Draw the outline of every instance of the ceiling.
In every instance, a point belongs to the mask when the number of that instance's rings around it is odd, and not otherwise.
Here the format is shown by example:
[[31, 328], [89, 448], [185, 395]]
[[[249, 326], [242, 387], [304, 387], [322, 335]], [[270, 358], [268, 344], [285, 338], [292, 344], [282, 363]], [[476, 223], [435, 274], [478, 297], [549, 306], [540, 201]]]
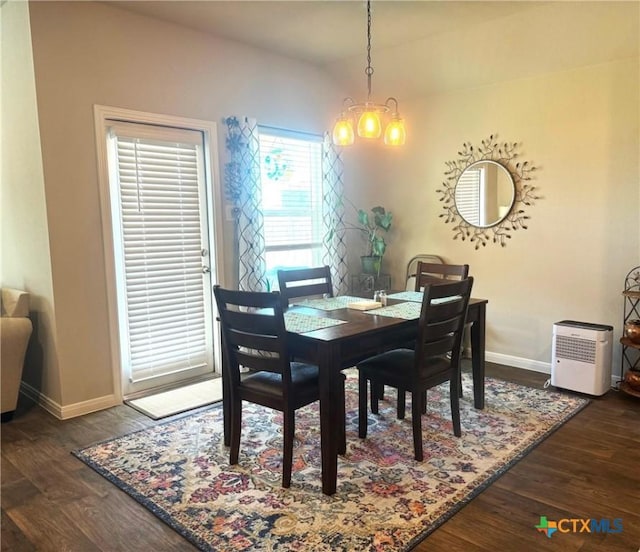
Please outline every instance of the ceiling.
[[[366, 40], [366, 3], [359, 1], [314, 0], [254, 1], [136, 1], [111, 2], [132, 11], [151, 16], [315, 64], [323, 65], [352, 56], [365, 54]], [[522, 2], [394, 1], [376, 0], [372, 4], [372, 24], [373, 44], [375, 48], [393, 47], [471, 24], [497, 18], [532, 7], [534, 3]]]
[[[639, 1], [576, 2], [496, 1], [374, 0], [372, 4], [372, 64], [375, 70], [373, 89], [401, 97], [413, 97], [462, 88], [470, 88], [508, 80], [514, 80], [638, 55]], [[108, 3], [139, 14], [153, 17], [319, 66], [354, 94], [366, 91], [366, 2], [345, 0], [231, 1], [125, 1], [113, 0]]]

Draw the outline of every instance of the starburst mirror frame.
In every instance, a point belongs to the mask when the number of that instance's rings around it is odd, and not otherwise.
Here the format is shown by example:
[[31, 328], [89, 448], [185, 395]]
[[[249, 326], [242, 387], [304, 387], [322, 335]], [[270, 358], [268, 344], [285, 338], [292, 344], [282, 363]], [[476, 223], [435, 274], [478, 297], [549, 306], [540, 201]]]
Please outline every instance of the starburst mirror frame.
[[[436, 193], [441, 194], [442, 207], [445, 212], [438, 216], [453, 224], [454, 238], [475, 242], [475, 250], [491, 242], [504, 247], [514, 231], [527, 228], [527, 221], [530, 217], [525, 212], [525, 208], [534, 205], [535, 200], [541, 199], [532, 183], [532, 173], [538, 169], [527, 161], [518, 161], [520, 144], [516, 142], [498, 142], [497, 135], [493, 134], [487, 139], [481, 141], [481, 147], [475, 147], [469, 142], [464, 143], [455, 160], [446, 162], [445, 180], [441, 189], [437, 189]], [[507, 212], [491, 224], [483, 225], [472, 224], [461, 215], [456, 204], [456, 188], [460, 178], [466, 170], [483, 161], [497, 163], [509, 173], [513, 184], [513, 200]]]

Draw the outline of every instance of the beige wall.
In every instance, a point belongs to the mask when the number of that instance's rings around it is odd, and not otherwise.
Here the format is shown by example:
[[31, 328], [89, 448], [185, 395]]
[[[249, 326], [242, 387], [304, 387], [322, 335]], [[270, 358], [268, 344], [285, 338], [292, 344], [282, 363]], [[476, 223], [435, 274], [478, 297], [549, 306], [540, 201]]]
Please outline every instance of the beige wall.
[[28, 3], [24, 2], [7, 2], [0, 7], [1, 29], [1, 123], [0, 225], [1, 243], [0, 266], [0, 281], [2, 286], [23, 289], [31, 293], [31, 308], [34, 330], [27, 356], [23, 378], [35, 391], [42, 392], [56, 401], [60, 401], [60, 381], [58, 371], [55, 334], [54, 301], [40, 144], [29, 23]]
[[[113, 393], [104, 257], [102, 241], [93, 116], [93, 104], [98, 104], [220, 122], [224, 116], [243, 113], [257, 118], [260, 123], [312, 132], [323, 132], [331, 123], [338, 93], [323, 74], [307, 65], [121, 10], [103, 3], [81, 2], [32, 2], [30, 8], [37, 93], [56, 306], [62, 390], [60, 401], [63, 406], [104, 398]], [[224, 149], [224, 128], [219, 124], [219, 145]]]
[[[615, 325], [614, 372], [620, 371], [618, 339], [622, 329], [622, 288], [625, 274], [640, 263], [639, 58], [433, 97], [402, 106], [408, 126], [408, 146], [392, 158], [379, 155], [364, 186], [351, 188], [349, 193], [365, 204], [381, 203], [396, 214], [386, 264], [396, 283], [402, 281], [407, 260], [416, 253], [435, 253], [454, 263], [468, 263], [475, 280], [473, 296], [489, 298], [487, 344], [490, 359], [504, 360], [506, 364], [542, 369], [550, 362], [552, 325], [563, 318]], [[503, 140], [521, 142], [522, 158], [539, 166], [535, 181], [542, 198], [526, 212], [531, 216], [528, 229], [515, 232], [504, 249], [492, 243], [476, 251], [472, 243], [453, 240], [453, 226], [438, 218], [443, 209], [436, 191], [444, 181], [445, 161], [454, 160], [464, 141], [477, 144], [494, 132]]]
[[[468, 262], [476, 279], [474, 295], [489, 298], [488, 358], [539, 369], [549, 365], [552, 322], [567, 318], [614, 324], [618, 338], [622, 319], [620, 290], [625, 272], [640, 263], [638, 133], [638, 58], [401, 103], [408, 128], [408, 146], [382, 154], [375, 148], [362, 146], [345, 152], [347, 194], [366, 208], [381, 203], [396, 214], [386, 262], [396, 284], [402, 281], [407, 260], [418, 252], [440, 254], [452, 262]], [[331, 125], [340, 93], [321, 72], [301, 63], [131, 13], [101, 2], [34, 2], [29, 4], [44, 177], [44, 196], [37, 149], [37, 124], [29, 95], [13, 89], [32, 109], [25, 132], [29, 142], [20, 171], [37, 175], [27, 193], [11, 199], [12, 208], [38, 219], [21, 232], [35, 232], [35, 254], [13, 274], [19, 279], [44, 278], [36, 299], [52, 309], [54, 289], [59, 369], [50, 367], [45, 390], [61, 406], [98, 402], [113, 392], [93, 117], [93, 104], [99, 104], [215, 121], [229, 114], [249, 114], [265, 124], [321, 132]], [[467, 242], [452, 241], [452, 226], [442, 223], [436, 189], [442, 184], [445, 161], [453, 159], [464, 141], [478, 142], [492, 133], [523, 144], [523, 157], [541, 166], [537, 179], [543, 199], [530, 209], [530, 228], [515, 233], [505, 249], [490, 245], [478, 252]], [[219, 126], [220, 159], [224, 162], [224, 128]], [[229, 225], [225, 225], [227, 256], [231, 250]], [[52, 261], [47, 262], [47, 230]], [[3, 95], [8, 79], [3, 68]], [[12, 152], [3, 145], [3, 160]]]

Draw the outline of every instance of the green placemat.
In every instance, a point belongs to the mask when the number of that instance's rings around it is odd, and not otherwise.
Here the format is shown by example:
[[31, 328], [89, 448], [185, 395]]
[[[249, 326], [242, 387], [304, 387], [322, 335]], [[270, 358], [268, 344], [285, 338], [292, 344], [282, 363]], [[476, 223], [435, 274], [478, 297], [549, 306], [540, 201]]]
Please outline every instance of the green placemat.
[[338, 297], [314, 299], [308, 299], [294, 302], [293, 304], [327, 311], [336, 310], [346, 308], [349, 303], [357, 301], [362, 301], [363, 297], [345, 296], [338, 296]]
[[409, 291], [399, 292], [388, 295], [388, 298], [393, 299], [405, 301], [416, 302], [421, 303], [423, 298], [423, 292]]
[[334, 319], [315, 316], [292, 312], [286, 312], [284, 315], [286, 329], [291, 332], [300, 333], [304, 333], [345, 323], [345, 321]]
[[[388, 298], [398, 300], [420, 303], [422, 303], [423, 297], [423, 292], [409, 291], [404, 291], [388, 295]], [[438, 299], [433, 299], [432, 302], [434, 304], [442, 303], [457, 299], [461, 296], [452, 296], [450, 297], [445, 297]]]
[[420, 317], [421, 304], [413, 302], [405, 302], [367, 311], [363, 311], [368, 314], [399, 318], [410, 320], [411, 319], [416, 319]]

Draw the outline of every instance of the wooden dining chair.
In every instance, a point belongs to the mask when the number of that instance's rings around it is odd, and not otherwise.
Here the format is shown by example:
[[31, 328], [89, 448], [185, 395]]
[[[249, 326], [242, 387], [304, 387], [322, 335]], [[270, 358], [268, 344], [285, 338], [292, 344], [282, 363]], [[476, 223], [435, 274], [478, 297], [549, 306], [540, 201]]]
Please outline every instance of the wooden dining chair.
[[407, 390], [412, 396], [412, 422], [415, 460], [423, 461], [422, 429], [421, 416], [425, 409], [426, 390], [447, 381], [450, 383], [450, 401], [454, 435], [461, 436], [459, 401], [461, 343], [469, 300], [474, 279], [470, 277], [464, 280], [437, 284], [427, 284], [424, 289], [415, 350], [409, 349], [397, 349], [383, 353], [358, 363], [359, 377], [359, 436], [364, 439], [367, 434], [367, 381], [371, 387], [371, 409], [374, 414], [378, 414], [378, 398], [375, 392], [376, 386], [387, 385], [398, 389], [398, 395]]
[[291, 299], [303, 297], [318, 296], [324, 296], [333, 297], [333, 289], [330, 270], [330, 266], [326, 266], [321, 267], [298, 269], [286, 269], [278, 270], [277, 274], [280, 292], [285, 310], [289, 305]]
[[[417, 259], [415, 263], [410, 262], [407, 272], [408, 283], [412, 279], [414, 283], [414, 291], [421, 291], [428, 283], [441, 283], [445, 280], [459, 280], [467, 278], [469, 270], [469, 264], [460, 265], [447, 264], [437, 259], [421, 260], [419, 255], [413, 259]], [[398, 419], [404, 419], [405, 415], [405, 393], [398, 389], [398, 400], [397, 405]], [[378, 386], [374, 392], [377, 398], [381, 400], [384, 398], [384, 386]], [[425, 397], [422, 403], [426, 409], [426, 392]], [[460, 385], [460, 396], [462, 396], [462, 388]], [[412, 344], [408, 344], [407, 347], [413, 348]]]
[[412, 291], [415, 289], [415, 281], [417, 270], [417, 266], [419, 262], [426, 262], [438, 264], [444, 264], [445, 262], [443, 258], [437, 255], [425, 254], [420, 254], [411, 258], [408, 263], [406, 268], [405, 285], [405, 290]]
[[448, 264], [425, 262], [420, 261], [417, 265], [415, 279], [415, 291], [421, 291], [427, 284], [434, 283], [442, 283], [443, 280], [461, 280], [468, 277], [469, 269], [469, 264], [458, 265], [456, 264]]
[[[442, 283], [443, 280], [461, 280], [468, 277], [469, 269], [469, 264], [458, 265], [456, 264], [448, 264], [425, 262], [418, 262], [416, 270], [415, 291], [421, 291], [428, 283]], [[404, 418], [404, 401], [399, 401], [398, 406], [399, 418]], [[462, 385], [459, 386], [459, 396], [462, 397]], [[426, 393], [423, 403], [426, 409]], [[399, 414], [402, 410], [402, 415]]]
[[[238, 464], [242, 419], [242, 401], [247, 401], [283, 412], [283, 464], [282, 487], [290, 487], [295, 427], [295, 410], [319, 400], [319, 374], [317, 365], [299, 362], [291, 362], [287, 345], [287, 337], [280, 293], [250, 292], [224, 289], [216, 285], [214, 291], [221, 327], [224, 360], [223, 365], [224, 384], [229, 393], [230, 464]], [[342, 407], [342, 420], [337, 429], [339, 433], [339, 453], [344, 454], [346, 447], [344, 428], [344, 380], [341, 380], [342, 390], [339, 400]], [[249, 368], [250, 372], [241, 374], [240, 366]]]

